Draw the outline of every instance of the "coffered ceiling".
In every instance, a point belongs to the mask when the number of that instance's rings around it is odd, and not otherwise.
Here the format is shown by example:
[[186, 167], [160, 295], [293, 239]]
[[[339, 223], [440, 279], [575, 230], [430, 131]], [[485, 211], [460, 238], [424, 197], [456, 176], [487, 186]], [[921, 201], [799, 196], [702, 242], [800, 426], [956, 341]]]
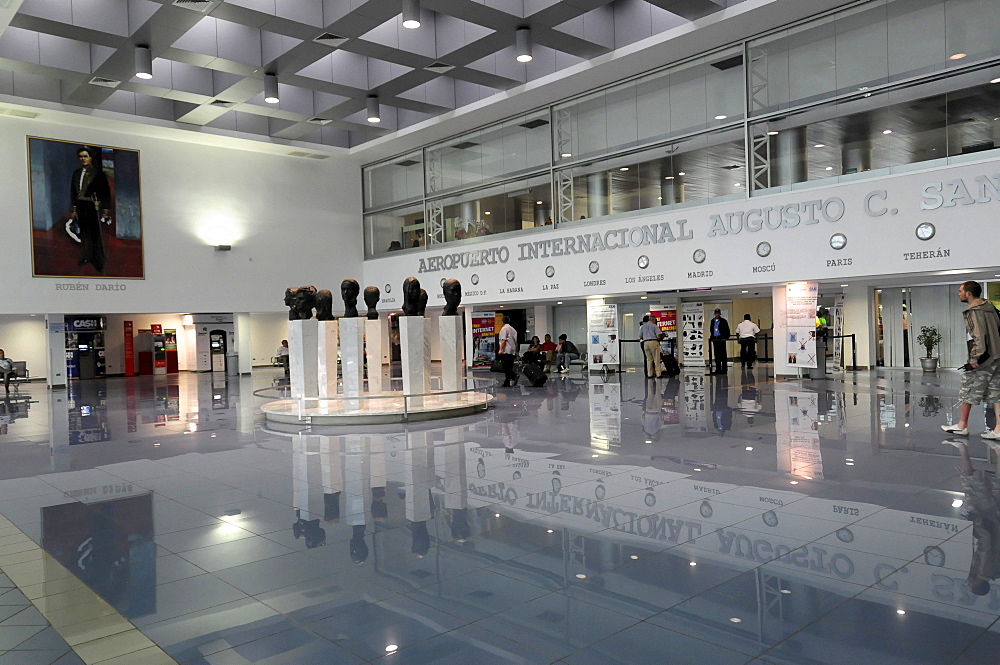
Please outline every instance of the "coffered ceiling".
[[[401, 0], [0, 0], [0, 94], [80, 110], [95, 109], [144, 118], [299, 142], [349, 148], [456, 110], [739, 4], [744, 0], [421, 0], [420, 28], [409, 30], [402, 26]], [[532, 60], [524, 65], [516, 60], [515, 32], [530, 27]], [[136, 47], [148, 47], [152, 56], [151, 79], [136, 78]], [[263, 92], [266, 73], [278, 77], [279, 103], [265, 103]], [[370, 95], [378, 95], [380, 122], [368, 123], [365, 103]]]

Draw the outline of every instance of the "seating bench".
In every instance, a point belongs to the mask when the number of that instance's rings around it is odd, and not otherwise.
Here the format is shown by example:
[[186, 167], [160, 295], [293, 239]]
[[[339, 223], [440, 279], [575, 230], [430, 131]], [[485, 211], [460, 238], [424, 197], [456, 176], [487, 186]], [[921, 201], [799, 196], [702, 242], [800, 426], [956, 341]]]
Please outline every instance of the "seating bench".
[[20, 387], [21, 384], [30, 381], [30, 377], [29, 372], [26, 367], [26, 361], [13, 361], [14, 374], [10, 379], [10, 385], [15, 393], [19, 393]]

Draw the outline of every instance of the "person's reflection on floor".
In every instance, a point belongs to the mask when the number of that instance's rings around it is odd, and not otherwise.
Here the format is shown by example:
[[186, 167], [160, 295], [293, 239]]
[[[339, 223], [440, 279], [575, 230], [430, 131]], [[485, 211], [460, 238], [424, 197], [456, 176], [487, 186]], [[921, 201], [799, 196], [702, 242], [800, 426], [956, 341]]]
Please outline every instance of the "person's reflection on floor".
[[365, 540], [365, 536], [366, 524], [352, 525], [352, 537], [349, 544], [350, 555], [351, 559], [356, 565], [361, 566], [366, 562], [369, 555], [369, 550]]
[[304, 537], [307, 550], [315, 548], [326, 544], [326, 531], [321, 527], [319, 518], [308, 520], [303, 517], [300, 510], [296, 508], [296, 522], [293, 523], [293, 535], [296, 540]]
[[647, 436], [652, 440], [656, 440], [663, 425], [662, 406], [662, 399], [657, 388], [657, 380], [654, 378], [648, 378], [645, 383], [645, 394], [643, 416], [643, 428]]
[[386, 492], [384, 487], [371, 487], [372, 497], [372, 501], [370, 506], [372, 517], [375, 519], [386, 519], [388, 516], [388, 507], [384, 500]]
[[459, 543], [463, 543], [471, 536], [471, 530], [466, 509], [462, 508], [449, 509], [449, 514], [451, 534], [454, 540]]
[[755, 421], [755, 414], [761, 410], [762, 406], [759, 400], [759, 393], [756, 387], [753, 373], [748, 370], [744, 370], [741, 374], [741, 390], [739, 404], [737, 409], [746, 419], [747, 425], [753, 425]]
[[[1000, 577], [1000, 490], [996, 483], [996, 471], [987, 469], [975, 470], [969, 455], [967, 441], [954, 437], [941, 442], [958, 448], [962, 458], [961, 479], [968, 509], [962, 516], [973, 522], [973, 554], [967, 584], [969, 591], [978, 596], [986, 596], [990, 591], [990, 581]], [[1000, 468], [1000, 442], [987, 442], [998, 459], [998, 468]]]
[[733, 409], [728, 405], [728, 375], [724, 374], [719, 374], [713, 380], [713, 395], [711, 404], [713, 425], [720, 436], [723, 436], [726, 431], [732, 429], [732, 413]]
[[424, 558], [428, 552], [430, 547], [430, 537], [427, 526], [426, 521], [420, 521], [418, 522], [413, 522], [411, 526], [411, 552], [419, 558]]

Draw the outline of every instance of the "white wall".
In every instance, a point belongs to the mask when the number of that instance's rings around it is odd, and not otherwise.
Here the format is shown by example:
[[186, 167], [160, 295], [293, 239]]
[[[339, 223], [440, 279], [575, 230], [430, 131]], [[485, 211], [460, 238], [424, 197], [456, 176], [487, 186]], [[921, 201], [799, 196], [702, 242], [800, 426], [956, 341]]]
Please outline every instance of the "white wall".
[[6, 315], [0, 315], [0, 346], [5, 352], [6, 357], [18, 361], [25, 361], [31, 378], [44, 378], [47, 372], [46, 367], [46, 348], [45, 343], [46, 333], [44, 316]]
[[108, 375], [124, 374], [124, 320], [132, 320], [134, 334], [138, 334], [139, 330], [149, 330], [152, 324], [161, 324], [164, 329], [177, 329], [178, 359], [179, 371], [192, 371], [196, 368], [187, 363], [190, 356], [188, 348], [190, 341], [184, 333], [183, 315], [175, 313], [160, 313], [158, 314], [146, 314], [128, 315], [114, 314], [107, 316], [107, 331], [105, 335], [106, 357], [106, 370]]
[[[123, 123], [121, 131], [76, 128], [2, 115], [0, 119], [0, 141], [6, 158], [0, 162], [0, 200], [4, 201], [3, 227], [5, 288], [0, 313], [23, 314], [53, 312], [102, 314], [148, 312], [254, 312], [283, 310], [283, 290], [290, 285], [313, 284], [320, 288], [334, 288], [345, 277], [361, 278], [362, 235], [360, 170], [348, 158], [336, 155], [320, 160], [251, 151], [255, 144], [247, 142], [248, 150], [194, 144], [188, 131], [183, 141], [145, 136], [141, 127], [131, 128]], [[142, 217], [145, 254], [145, 280], [32, 278], [31, 231], [26, 139], [28, 135], [77, 142], [140, 150]], [[90, 287], [85, 291], [56, 290], [57, 285], [79, 283]], [[124, 285], [125, 291], [96, 291], [96, 284]], [[212, 244], [232, 244], [231, 252], [214, 252]], [[208, 238], [211, 232], [221, 233], [217, 239]]]
[[282, 340], [288, 338], [287, 329], [288, 317], [286, 308], [284, 311], [278, 312], [250, 313], [250, 326], [253, 366], [269, 365], [272, 357], [276, 355], [276, 351]]

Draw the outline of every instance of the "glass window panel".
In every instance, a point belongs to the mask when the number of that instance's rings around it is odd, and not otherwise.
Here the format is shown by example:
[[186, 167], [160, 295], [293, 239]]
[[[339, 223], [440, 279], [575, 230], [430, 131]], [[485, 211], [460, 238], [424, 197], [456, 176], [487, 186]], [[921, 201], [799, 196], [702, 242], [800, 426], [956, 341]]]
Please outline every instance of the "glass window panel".
[[959, 66], [967, 64], [971, 61], [1000, 55], [1000, 14], [996, 0], [945, 0], [945, 19], [943, 23], [945, 32], [946, 52], [949, 59], [946, 64], [950, 66]]
[[392, 161], [363, 169], [364, 205], [366, 210], [384, 207], [423, 197], [423, 173], [422, 154], [418, 151], [393, 159]]
[[600, 219], [662, 207], [721, 201], [745, 197], [744, 141], [740, 127], [695, 136], [674, 144], [567, 169], [562, 175], [568, 174], [572, 181], [572, 208], [564, 211], [563, 224]]
[[443, 213], [445, 242], [461, 241], [501, 233], [507, 233], [552, 224], [552, 202], [550, 181], [547, 175], [503, 184], [434, 201], [428, 205], [441, 205]]
[[[931, 71], [946, 60], [945, 34], [941, 28], [945, 20], [945, 4], [940, 0], [909, 0], [905, 2], [891, 2], [887, 4], [888, 46], [888, 75], [893, 79], [923, 71]], [[919, 35], [920, 39], [915, 39], [913, 35]]]
[[388, 252], [405, 250], [423, 246], [425, 242], [424, 209], [420, 204], [364, 216], [365, 234], [365, 250], [366, 258], [383, 255]]
[[528, 171], [546, 168], [549, 164], [549, 147], [550, 141], [548, 111], [543, 110], [520, 116], [498, 124], [455, 137], [427, 149], [427, 172], [428, 194], [441, 193], [460, 188], [476, 187], [492, 181], [508, 178]]

